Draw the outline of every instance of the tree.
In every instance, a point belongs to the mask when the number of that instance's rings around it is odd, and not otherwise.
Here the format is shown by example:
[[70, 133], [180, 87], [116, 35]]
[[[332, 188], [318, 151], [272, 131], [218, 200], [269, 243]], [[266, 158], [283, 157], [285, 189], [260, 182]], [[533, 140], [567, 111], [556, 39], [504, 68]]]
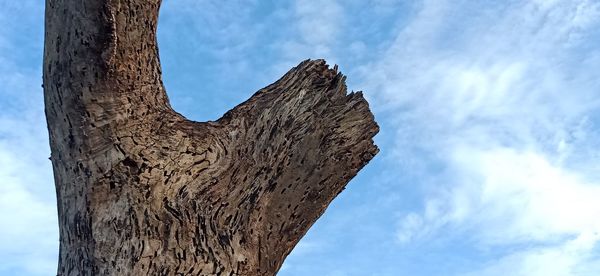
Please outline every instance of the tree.
[[156, 28], [160, 0], [46, 0], [44, 66], [44, 94], [58, 204], [60, 234], [59, 275], [274, 275], [294, 246], [348, 182], [379, 151], [371, 139], [379, 130], [361, 93], [346, 94], [345, 77], [334, 68], [330, 70], [323, 60], [306, 60], [275, 82], [259, 91], [216, 121], [196, 122], [188, 120], [171, 108], [162, 83], [156, 38]]

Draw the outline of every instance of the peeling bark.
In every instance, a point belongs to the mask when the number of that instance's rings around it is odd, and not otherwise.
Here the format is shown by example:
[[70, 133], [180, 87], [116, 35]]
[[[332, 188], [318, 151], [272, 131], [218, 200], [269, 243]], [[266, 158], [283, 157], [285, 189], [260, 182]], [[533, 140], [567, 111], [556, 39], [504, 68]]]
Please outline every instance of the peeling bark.
[[59, 275], [275, 275], [287, 255], [345, 185], [379, 151], [371, 139], [379, 129], [361, 93], [346, 94], [345, 77], [334, 68], [330, 70], [323, 60], [307, 60], [292, 69], [279, 80], [263, 89], [216, 121], [196, 122], [188, 120], [172, 109], [162, 84], [156, 37], [159, 0], [46, 0], [44, 66], [44, 93], [58, 203], [60, 236]]

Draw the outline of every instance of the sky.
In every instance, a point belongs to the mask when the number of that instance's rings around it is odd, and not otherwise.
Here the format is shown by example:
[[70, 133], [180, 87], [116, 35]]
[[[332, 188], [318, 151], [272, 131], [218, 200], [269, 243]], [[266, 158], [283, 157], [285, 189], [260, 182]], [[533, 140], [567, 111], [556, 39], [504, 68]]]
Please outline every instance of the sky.
[[[289, 255], [278, 276], [322, 275], [340, 276], [387, 275], [511, 275], [535, 276], [600, 275], [600, 0], [575, 0], [471, 1], [461, 0], [333, 0], [323, 1], [301, 0], [164, 0], [160, 15], [158, 37], [165, 84], [174, 109], [197, 122], [215, 119], [307, 58], [323, 58], [346, 74], [349, 90], [363, 91], [381, 129], [375, 140], [381, 151], [350, 183]], [[55, 275], [58, 250], [58, 232], [55, 194], [43, 107], [41, 72], [43, 41], [43, 1], [39, 0], [0, 1], [0, 275]]]

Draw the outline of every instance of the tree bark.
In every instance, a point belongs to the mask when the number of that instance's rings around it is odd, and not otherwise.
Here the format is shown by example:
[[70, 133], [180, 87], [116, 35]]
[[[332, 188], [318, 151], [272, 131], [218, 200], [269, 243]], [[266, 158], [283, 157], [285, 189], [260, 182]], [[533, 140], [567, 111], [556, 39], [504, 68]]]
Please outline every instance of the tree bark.
[[334, 68], [330, 70], [323, 60], [306, 60], [274, 83], [261, 90], [216, 121], [198, 122], [187, 120], [171, 108], [162, 83], [156, 38], [156, 29], [160, 0], [46, 0], [44, 65], [44, 94], [58, 204], [60, 234], [59, 275], [275, 275], [287, 255], [349, 181], [379, 151], [371, 139], [379, 129], [361, 93], [346, 94], [345, 77]]

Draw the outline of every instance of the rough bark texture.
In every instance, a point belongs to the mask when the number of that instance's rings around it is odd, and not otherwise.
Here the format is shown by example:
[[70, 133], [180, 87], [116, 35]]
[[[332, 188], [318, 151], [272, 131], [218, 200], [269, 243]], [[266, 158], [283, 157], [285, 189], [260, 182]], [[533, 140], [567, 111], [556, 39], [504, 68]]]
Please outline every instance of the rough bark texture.
[[160, 0], [47, 0], [44, 64], [44, 94], [58, 202], [60, 233], [59, 275], [274, 275], [294, 246], [348, 182], [378, 151], [372, 140], [378, 128], [361, 93], [346, 94], [345, 77], [319, 60], [302, 62], [279, 80], [258, 92], [215, 122], [192, 122], [171, 109], [162, 82], [156, 39], [156, 27]]

